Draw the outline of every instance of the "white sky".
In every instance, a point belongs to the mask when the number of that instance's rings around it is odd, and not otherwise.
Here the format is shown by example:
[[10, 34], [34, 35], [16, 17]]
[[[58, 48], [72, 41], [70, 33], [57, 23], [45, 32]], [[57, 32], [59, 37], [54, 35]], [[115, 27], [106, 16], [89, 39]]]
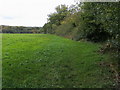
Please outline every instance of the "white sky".
[[0, 25], [4, 25], [21, 26], [43, 26], [47, 21], [47, 17], [48, 19], [47, 15], [51, 13], [55, 12], [55, 7], [61, 4], [72, 5], [70, 4], [75, 4], [74, 0], [0, 0]]

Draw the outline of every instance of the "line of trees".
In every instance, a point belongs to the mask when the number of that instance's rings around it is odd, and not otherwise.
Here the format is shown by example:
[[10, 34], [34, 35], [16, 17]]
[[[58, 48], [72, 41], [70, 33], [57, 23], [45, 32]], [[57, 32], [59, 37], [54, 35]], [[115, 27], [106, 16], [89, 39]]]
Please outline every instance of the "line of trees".
[[43, 27], [44, 34], [45, 33], [55, 34], [57, 35], [69, 38], [73, 40], [79, 40], [83, 39], [88, 40], [94, 42], [106, 42], [106, 45], [105, 45], [104, 46], [105, 50], [106, 48], [105, 46], [107, 46], [111, 52], [115, 59], [117, 59], [120, 66], [120, 56], [119, 58], [120, 52], [120, 28], [119, 24], [120, 18], [120, 6], [119, 2], [85, 2], [81, 3], [81, 2], [74, 5], [72, 5], [69, 7], [65, 5], [60, 5], [56, 7], [56, 12], [53, 13], [49, 15], [48, 22]]
[[16, 26], [8, 26], [2, 25], [1, 28], [1, 33], [41, 33], [41, 31], [42, 27], [30, 27]]

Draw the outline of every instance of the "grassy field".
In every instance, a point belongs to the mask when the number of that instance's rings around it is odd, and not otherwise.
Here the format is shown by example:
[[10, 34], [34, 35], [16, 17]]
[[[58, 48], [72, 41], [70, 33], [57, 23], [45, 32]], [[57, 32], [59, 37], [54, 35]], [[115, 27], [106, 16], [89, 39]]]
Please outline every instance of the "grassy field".
[[95, 44], [88, 42], [78, 42], [67, 39], [53, 35], [35, 34], [3, 34], [2, 52], [3, 74], [3, 88], [95, 88], [108, 87], [112, 86], [114, 82], [111, 77], [112, 75], [109, 68], [103, 65], [98, 65], [102, 62], [108, 61], [109, 57], [106, 55], [102, 55], [97, 52], [100, 46], [99, 44]]

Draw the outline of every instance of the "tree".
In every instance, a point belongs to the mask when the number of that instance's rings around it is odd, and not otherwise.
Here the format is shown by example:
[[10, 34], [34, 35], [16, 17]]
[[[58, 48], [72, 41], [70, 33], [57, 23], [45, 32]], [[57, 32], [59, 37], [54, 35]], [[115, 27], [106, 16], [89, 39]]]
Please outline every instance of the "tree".
[[69, 13], [68, 8], [66, 5], [60, 5], [56, 7], [56, 12], [49, 15], [48, 14], [49, 19], [48, 17], [48, 22], [50, 22], [52, 24], [56, 24], [57, 26], [61, 25], [61, 21], [65, 19], [65, 16], [66, 18]]

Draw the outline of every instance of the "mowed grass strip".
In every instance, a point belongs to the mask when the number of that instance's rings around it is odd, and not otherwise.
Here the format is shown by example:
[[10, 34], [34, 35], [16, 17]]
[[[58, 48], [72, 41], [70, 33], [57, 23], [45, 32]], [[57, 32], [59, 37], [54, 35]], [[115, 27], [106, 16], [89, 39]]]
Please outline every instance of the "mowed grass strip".
[[2, 53], [2, 57], [3, 71], [2, 69], [3, 75], [3, 84], [2, 82], [3, 88], [95, 88], [108, 87], [112, 85], [113, 85], [113, 80], [110, 78], [112, 74], [109, 71], [109, 67], [100, 67], [99, 62], [105, 61], [109, 60], [107, 55], [102, 55], [97, 52], [100, 46], [99, 44], [95, 44], [88, 42], [78, 42], [63, 38], [58, 36], [46, 34], [3, 34]]

